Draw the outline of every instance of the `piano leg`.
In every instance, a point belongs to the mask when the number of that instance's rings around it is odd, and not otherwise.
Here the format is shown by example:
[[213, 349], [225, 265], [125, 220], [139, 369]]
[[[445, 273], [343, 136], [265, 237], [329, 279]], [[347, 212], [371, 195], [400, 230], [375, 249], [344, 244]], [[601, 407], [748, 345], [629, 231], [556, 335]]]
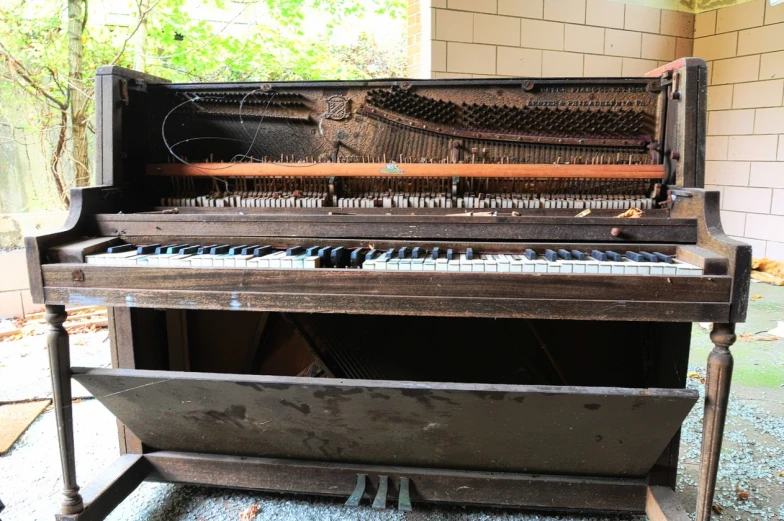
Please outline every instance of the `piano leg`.
[[735, 341], [735, 324], [723, 324], [715, 323], [710, 336], [714, 347], [708, 358], [705, 391], [703, 436], [697, 499], [697, 521], [706, 521], [710, 519], [713, 501], [730, 389], [733, 366], [733, 358], [729, 348]]
[[58, 433], [64, 488], [60, 514], [74, 514], [83, 511], [83, 502], [76, 480], [76, 473], [74, 455], [74, 441], [72, 407], [70, 356], [68, 334], [62, 324], [68, 316], [63, 305], [47, 305], [45, 317], [49, 327], [47, 337], [53, 393], [53, 401], [55, 410]]

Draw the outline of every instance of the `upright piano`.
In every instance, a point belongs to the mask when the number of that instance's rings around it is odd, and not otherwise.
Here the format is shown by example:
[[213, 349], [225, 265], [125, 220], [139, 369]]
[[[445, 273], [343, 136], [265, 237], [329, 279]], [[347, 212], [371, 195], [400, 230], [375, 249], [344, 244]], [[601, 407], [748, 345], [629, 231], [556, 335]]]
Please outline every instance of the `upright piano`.
[[[340, 497], [351, 507], [410, 510], [423, 501], [573, 512], [645, 512], [653, 519], [687, 519], [674, 497], [681, 424], [700, 396], [685, 385], [692, 322], [711, 322], [714, 348], [708, 360], [697, 520], [710, 519], [730, 383], [735, 324], [746, 317], [751, 248], [724, 235], [719, 220], [719, 193], [703, 190], [707, 70], [702, 60], [687, 57], [638, 78], [571, 78], [282, 82], [179, 84], [114, 66], [97, 69], [97, 186], [72, 190], [69, 218], [61, 232], [26, 239], [33, 299], [45, 306], [64, 483], [60, 520], [101, 520], [142, 481], [149, 480]], [[70, 379], [80, 382], [117, 417], [122, 456], [100, 478], [81, 491], [75, 474]], [[64, 322], [68, 305], [109, 306], [112, 369], [71, 367]]]

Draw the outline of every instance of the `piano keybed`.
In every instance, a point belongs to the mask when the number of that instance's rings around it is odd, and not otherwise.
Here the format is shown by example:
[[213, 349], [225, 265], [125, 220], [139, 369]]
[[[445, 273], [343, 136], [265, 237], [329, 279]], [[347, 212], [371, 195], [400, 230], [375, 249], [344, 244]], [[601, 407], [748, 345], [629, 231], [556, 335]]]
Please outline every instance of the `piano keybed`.
[[577, 245], [574, 249], [526, 248], [521, 251], [497, 252], [482, 252], [471, 247], [460, 250], [423, 245], [406, 246], [384, 250], [367, 247], [300, 245], [281, 248], [268, 245], [217, 245], [161, 244], [139, 245], [125, 244], [109, 247], [107, 252], [85, 256], [86, 264], [131, 267], [135, 266], [189, 268], [300, 269], [334, 268], [385, 271], [482, 272], [522, 273], [542, 273], [675, 276], [703, 276], [703, 269], [670, 255], [654, 251], [624, 252], [594, 249], [583, 252]]

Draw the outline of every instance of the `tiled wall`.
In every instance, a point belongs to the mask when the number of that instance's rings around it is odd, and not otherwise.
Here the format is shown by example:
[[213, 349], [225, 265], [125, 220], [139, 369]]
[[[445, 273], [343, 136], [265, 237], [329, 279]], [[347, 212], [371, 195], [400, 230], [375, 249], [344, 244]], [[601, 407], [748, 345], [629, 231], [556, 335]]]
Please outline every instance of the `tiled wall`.
[[726, 232], [752, 245], [755, 257], [765, 256], [784, 261], [784, 4], [772, 8], [766, 0], [755, 0], [747, 3], [697, 15], [695, 22], [694, 54], [709, 61], [708, 122], [706, 185], [722, 191], [722, 223]]
[[[679, 57], [691, 55], [694, 16], [690, 14], [631, 5], [605, 0], [431, 0], [430, 52], [432, 77], [441, 78], [501, 76], [637, 76]], [[427, 0], [411, 0], [419, 3]]]

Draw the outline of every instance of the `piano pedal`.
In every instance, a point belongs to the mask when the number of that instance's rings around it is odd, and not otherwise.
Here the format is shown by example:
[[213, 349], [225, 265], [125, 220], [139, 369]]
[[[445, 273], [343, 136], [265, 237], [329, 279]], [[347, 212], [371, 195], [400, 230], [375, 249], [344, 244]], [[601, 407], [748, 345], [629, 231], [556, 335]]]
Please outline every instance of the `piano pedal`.
[[372, 504], [373, 509], [386, 509], [386, 504], [388, 489], [388, 476], [379, 476], [379, 482], [377, 491], [376, 495]]
[[357, 479], [355, 487], [352, 493], [344, 505], [347, 506], [358, 507], [363, 496], [365, 491], [367, 475], [365, 474], [357, 474]]
[[398, 510], [402, 512], [410, 512], [413, 510], [410, 497], [409, 486], [409, 479], [405, 477], [401, 477], [400, 480], [398, 500]]

